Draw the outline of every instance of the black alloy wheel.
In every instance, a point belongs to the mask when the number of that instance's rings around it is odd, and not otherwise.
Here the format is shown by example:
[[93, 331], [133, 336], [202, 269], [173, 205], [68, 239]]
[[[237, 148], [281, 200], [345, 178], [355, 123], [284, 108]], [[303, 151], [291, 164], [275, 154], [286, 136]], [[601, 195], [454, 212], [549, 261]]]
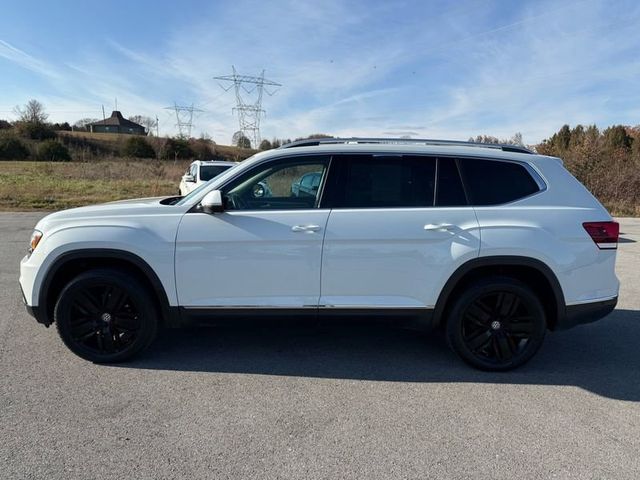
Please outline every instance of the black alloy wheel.
[[517, 280], [509, 278], [494, 277], [476, 283], [466, 290], [454, 304], [447, 326], [447, 336], [450, 346], [468, 363], [480, 369], [501, 371], [511, 369], [523, 364], [531, 358], [541, 346], [546, 330], [546, 317], [541, 302], [530, 288]]
[[105, 363], [122, 361], [130, 358], [148, 346], [155, 337], [157, 329], [157, 321], [153, 300], [146, 289], [136, 278], [116, 270], [102, 269], [84, 273], [72, 280], [62, 291], [55, 308], [55, 320], [60, 336], [69, 349], [81, 357], [97, 363]]

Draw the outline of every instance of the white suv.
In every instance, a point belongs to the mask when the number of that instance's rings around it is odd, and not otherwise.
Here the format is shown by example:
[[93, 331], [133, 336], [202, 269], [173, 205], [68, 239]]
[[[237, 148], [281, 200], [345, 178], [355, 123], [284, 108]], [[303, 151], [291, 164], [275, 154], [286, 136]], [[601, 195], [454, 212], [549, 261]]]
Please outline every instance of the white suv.
[[183, 197], [201, 185], [214, 178], [237, 164], [238, 163], [227, 161], [208, 161], [196, 160], [190, 164], [190, 166], [182, 177], [179, 186], [179, 195]]
[[[525, 363], [539, 349], [547, 330], [558, 330], [602, 318], [616, 306], [619, 284], [614, 271], [619, 226], [601, 205], [564, 167], [560, 159], [537, 155], [521, 147], [424, 140], [332, 139], [300, 142], [259, 154], [181, 198], [141, 199], [73, 209], [48, 215], [36, 225], [29, 254], [22, 259], [20, 281], [27, 310], [46, 326], [55, 322], [62, 340], [75, 354], [97, 363], [126, 360], [152, 343], [159, 326], [174, 327], [188, 324], [290, 316], [322, 320], [331, 317], [361, 317], [390, 320], [395, 324], [423, 329], [443, 329], [452, 349], [469, 364], [486, 370], [506, 370]], [[309, 173], [320, 176], [319, 188], [295, 195], [292, 186]]]

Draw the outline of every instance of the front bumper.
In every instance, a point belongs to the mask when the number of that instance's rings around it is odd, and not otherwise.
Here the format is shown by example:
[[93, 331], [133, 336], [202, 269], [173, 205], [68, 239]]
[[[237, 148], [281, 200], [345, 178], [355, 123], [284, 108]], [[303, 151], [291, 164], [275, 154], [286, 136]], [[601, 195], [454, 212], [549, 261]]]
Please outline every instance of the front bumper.
[[618, 297], [601, 301], [574, 305], [569, 305], [565, 307], [565, 314], [563, 318], [558, 319], [555, 330], [563, 330], [571, 328], [581, 324], [591, 323], [601, 319], [613, 311], [617, 303]]
[[20, 288], [24, 305], [26, 310], [28, 314], [37, 320], [37, 322], [42, 324], [48, 327], [52, 323], [47, 317], [45, 313], [42, 309], [37, 306], [30, 306], [27, 301], [23, 290], [20, 284]]

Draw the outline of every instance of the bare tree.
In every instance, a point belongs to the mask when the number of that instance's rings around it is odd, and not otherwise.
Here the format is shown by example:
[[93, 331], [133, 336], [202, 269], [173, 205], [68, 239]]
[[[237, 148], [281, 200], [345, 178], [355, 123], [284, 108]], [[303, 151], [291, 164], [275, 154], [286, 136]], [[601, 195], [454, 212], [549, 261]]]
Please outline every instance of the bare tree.
[[48, 114], [44, 111], [44, 105], [35, 99], [31, 99], [24, 107], [16, 106], [14, 109], [14, 113], [18, 116], [18, 120], [22, 122], [34, 124], [44, 124], [48, 118]]
[[73, 126], [75, 129], [82, 130], [86, 130], [87, 125], [94, 122], [98, 121], [98, 119], [92, 118], [82, 118], [74, 123]]
[[522, 146], [524, 146], [523, 137], [521, 132], [517, 132], [509, 139], [508, 143], [515, 145]]
[[152, 133], [152, 131], [156, 128], [157, 124], [156, 119], [148, 116], [140, 115], [134, 115], [128, 119], [133, 122], [137, 123], [145, 127], [148, 133]]

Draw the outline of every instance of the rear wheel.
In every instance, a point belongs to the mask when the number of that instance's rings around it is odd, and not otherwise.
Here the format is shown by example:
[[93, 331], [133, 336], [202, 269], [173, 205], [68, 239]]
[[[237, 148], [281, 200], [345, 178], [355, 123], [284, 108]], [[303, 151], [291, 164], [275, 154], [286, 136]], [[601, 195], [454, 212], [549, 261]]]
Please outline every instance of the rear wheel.
[[75, 278], [62, 290], [54, 309], [54, 317], [60, 337], [68, 348], [80, 357], [96, 363], [110, 363], [123, 361], [129, 359], [150, 345], [157, 333], [157, 314], [152, 297], [146, 288], [133, 276], [116, 270], [106, 269], [99, 269], [84, 273]]
[[460, 294], [451, 307], [446, 326], [447, 339], [450, 346], [464, 361], [477, 368], [485, 370], [502, 371], [513, 369], [527, 362], [538, 350], [542, 344], [546, 330], [546, 318], [544, 309], [537, 295], [526, 285], [516, 279], [505, 277], [490, 277], [473, 284]]

